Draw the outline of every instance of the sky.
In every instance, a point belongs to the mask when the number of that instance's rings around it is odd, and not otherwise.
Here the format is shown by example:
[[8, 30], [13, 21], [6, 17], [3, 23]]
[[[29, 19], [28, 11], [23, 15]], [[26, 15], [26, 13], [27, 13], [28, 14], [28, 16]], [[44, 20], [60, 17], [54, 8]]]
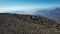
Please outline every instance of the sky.
[[8, 11], [13, 10], [26, 10], [38, 8], [42, 9], [43, 8], [47, 8], [56, 7], [60, 7], [60, 0], [0, 0], [0, 12]]

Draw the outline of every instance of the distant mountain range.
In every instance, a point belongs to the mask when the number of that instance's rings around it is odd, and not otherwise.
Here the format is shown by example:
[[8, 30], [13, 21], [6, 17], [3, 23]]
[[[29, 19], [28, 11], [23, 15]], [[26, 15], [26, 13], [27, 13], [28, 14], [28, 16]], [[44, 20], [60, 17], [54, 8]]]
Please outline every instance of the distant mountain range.
[[44, 9], [42, 10], [38, 9], [34, 10], [30, 11], [32, 10], [24, 11], [7, 11], [7, 13], [11, 13], [22, 14], [26, 14], [33, 15], [46, 17], [46, 18], [53, 19], [58, 21], [59, 20], [60, 22], [60, 8], [55, 8], [53, 9]]
[[20, 14], [25, 14], [27, 12], [23, 11], [8, 11], [5, 13], [9, 13]]
[[56, 8], [52, 10], [40, 10], [42, 11], [38, 10], [36, 13], [36, 15], [41, 16], [43, 16], [51, 19], [58, 20], [60, 21], [60, 8]]

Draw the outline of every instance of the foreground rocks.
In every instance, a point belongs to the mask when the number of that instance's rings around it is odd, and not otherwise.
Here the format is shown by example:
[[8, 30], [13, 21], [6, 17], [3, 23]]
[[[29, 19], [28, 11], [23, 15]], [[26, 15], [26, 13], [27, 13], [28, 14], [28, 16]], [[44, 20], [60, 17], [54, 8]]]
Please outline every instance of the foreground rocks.
[[30, 15], [23, 15], [19, 14], [21, 15], [16, 14], [12, 14], [4, 13], [0, 13], [0, 34], [60, 34], [60, 24], [54, 21], [43, 17]]

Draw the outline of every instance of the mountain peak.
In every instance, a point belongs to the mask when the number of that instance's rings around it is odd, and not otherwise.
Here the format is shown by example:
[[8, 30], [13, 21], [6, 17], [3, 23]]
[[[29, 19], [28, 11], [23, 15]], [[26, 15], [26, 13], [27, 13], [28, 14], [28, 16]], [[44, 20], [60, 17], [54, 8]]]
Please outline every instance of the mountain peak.
[[56, 8], [54, 9], [60, 11], [60, 8]]

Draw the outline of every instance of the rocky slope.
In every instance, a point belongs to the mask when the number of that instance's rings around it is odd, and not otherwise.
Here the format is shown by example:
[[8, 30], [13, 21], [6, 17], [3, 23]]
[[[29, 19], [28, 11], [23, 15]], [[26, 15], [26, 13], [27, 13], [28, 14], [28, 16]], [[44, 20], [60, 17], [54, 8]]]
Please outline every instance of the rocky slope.
[[60, 34], [60, 24], [54, 21], [40, 16], [28, 15], [16, 14], [3, 13], [0, 13], [0, 34]]

